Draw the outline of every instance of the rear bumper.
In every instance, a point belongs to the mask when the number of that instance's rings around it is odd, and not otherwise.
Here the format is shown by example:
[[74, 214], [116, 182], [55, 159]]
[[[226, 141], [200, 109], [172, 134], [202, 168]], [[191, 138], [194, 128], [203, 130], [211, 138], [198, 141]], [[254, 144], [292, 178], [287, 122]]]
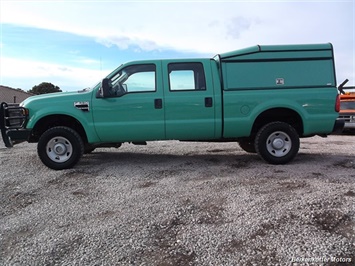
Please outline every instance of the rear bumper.
[[8, 104], [4, 102], [0, 104], [0, 129], [3, 141], [6, 147], [10, 148], [14, 145], [28, 140], [31, 132], [30, 130], [24, 128], [24, 125], [27, 118], [26, 112], [23, 112], [25, 109], [17, 104]]

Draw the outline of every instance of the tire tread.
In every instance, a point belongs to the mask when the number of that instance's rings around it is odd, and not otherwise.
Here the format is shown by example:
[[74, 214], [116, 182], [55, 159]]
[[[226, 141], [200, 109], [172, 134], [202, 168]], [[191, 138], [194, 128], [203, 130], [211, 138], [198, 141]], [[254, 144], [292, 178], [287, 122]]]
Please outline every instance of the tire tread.
[[[59, 170], [71, 168], [79, 161], [82, 156], [84, 152], [84, 144], [81, 137], [76, 131], [71, 128], [63, 126], [58, 126], [49, 129], [42, 134], [39, 140], [37, 147], [37, 151], [38, 155], [43, 163], [48, 167], [55, 170]], [[57, 163], [48, 158], [46, 151], [46, 146], [48, 142], [51, 138], [55, 137], [56, 133], [59, 137], [61, 135], [67, 138], [72, 142], [73, 150], [73, 157], [67, 161], [63, 163]]]

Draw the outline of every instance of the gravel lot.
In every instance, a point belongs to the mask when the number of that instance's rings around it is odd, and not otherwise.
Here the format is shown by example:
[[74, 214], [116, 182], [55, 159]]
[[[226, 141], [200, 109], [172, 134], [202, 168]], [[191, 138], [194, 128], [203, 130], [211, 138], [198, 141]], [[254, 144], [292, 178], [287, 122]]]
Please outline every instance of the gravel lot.
[[146, 146], [135, 146], [127, 143], [118, 149], [97, 149], [91, 154], [85, 155], [74, 169], [59, 171], [50, 170], [41, 163], [36, 153], [36, 144], [22, 143], [11, 149], [7, 149], [0, 143], [0, 265], [217, 265], [354, 265], [355, 257], [355, 136], [344, 136], [315, 137], [301, 140], [300, 153], [292, 163], [284, 166], [267, 165], [256, 155], [244, 153], [236, 143], [209, 143], [151, 142]]

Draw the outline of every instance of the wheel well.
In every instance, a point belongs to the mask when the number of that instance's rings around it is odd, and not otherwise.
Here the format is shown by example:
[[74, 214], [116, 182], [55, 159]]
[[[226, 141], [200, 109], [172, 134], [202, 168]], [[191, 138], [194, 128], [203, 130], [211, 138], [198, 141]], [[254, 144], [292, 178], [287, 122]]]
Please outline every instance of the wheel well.
[[44, 132], [50, 128], [58, 126], [65, 126], [74, 129], [81, 137], [84, 143], [87, 143], [87, 137], [84, 129], [80, 122], [76, 119], [70, 116], [66, 115], [50, 115], [40, 119], [36, 124], [32, 131], [32, 133], [29, 141], [32, 142], [38, 142], [38, 141], [40, 137]]
[[278, 121], [287, 123], [293, 126], [299, 135], [302, 136], [303, 134], [303, 122], [301, 117], [296, 111], [286, 108], [274, 108], [265, 111], [258, 116], [255, 121], [252, 130], [251, 135], [254, 136], [256, 135], [260, 128], [267, 124], [271, 122]]

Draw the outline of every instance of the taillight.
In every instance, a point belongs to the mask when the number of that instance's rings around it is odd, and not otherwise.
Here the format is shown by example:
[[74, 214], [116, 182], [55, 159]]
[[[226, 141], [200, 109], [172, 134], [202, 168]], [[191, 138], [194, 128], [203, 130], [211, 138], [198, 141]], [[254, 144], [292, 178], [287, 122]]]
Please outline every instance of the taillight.
[[336, 97], [335, 111], [338, 112], [340, 111], [340, 97], [339, 93]]

